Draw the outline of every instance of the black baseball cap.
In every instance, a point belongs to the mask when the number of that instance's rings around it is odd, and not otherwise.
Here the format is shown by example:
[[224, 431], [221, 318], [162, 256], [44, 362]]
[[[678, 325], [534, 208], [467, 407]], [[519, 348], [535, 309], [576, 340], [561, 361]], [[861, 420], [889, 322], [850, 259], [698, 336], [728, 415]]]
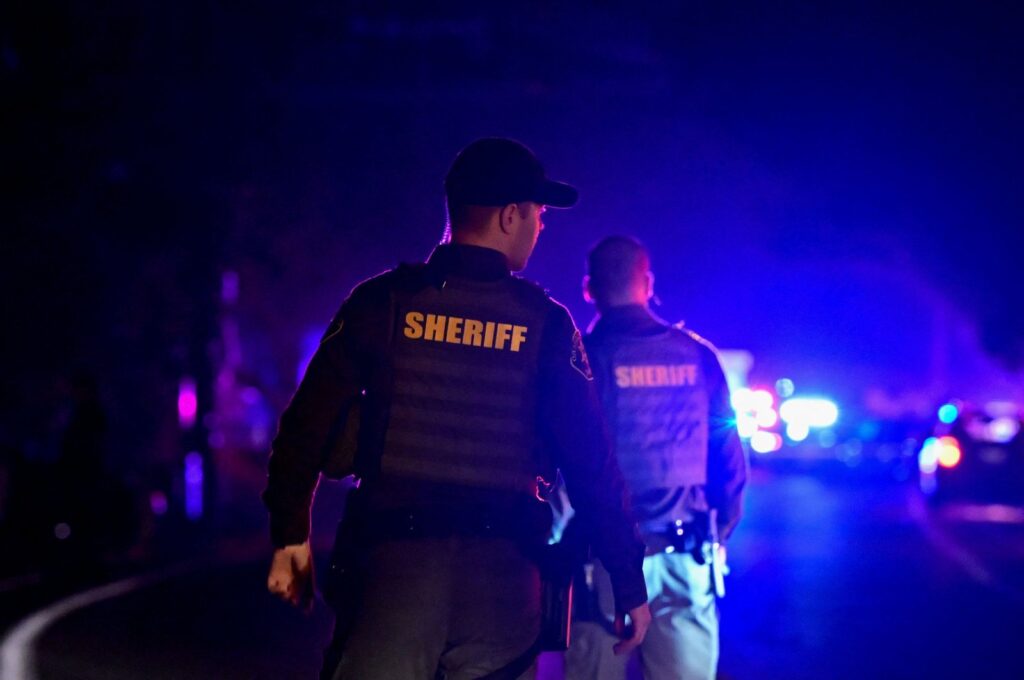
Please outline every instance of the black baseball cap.
[[449, 205], [503, 206], [508, 204], [529, 201], [556, 208], [570, 208], [578, 201], [578, 190], [571, 185], [548, 179], [541, 164], [532, 151], [519, 142], [504, 138], [483, 138], [470, 143], [456, 157], [445, 179], [445, 191]]

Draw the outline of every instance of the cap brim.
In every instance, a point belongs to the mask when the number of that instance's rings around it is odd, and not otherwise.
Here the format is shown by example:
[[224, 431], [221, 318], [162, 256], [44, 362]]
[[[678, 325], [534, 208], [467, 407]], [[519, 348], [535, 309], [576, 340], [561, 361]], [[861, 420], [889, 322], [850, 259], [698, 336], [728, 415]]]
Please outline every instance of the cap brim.
[[568, 208], [572, 207], [577, 203], [579, 196], [577, 189], [569, 184], [549, 180], [545, 180], [539, 189], [536, 202], [550, 207], [559, 208]]

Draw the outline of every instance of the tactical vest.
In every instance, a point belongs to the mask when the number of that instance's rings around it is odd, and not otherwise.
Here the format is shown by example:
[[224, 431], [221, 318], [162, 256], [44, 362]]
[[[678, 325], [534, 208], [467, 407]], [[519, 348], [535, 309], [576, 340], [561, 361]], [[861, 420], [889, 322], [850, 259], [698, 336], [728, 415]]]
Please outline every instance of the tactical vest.
[[395, 301], [395, 325], [392, 343], [393, 380], [388, 422], [381, 461], [381, 475], [480, 488], [536, 493], [536, 477], [546, 472], [537, 429], [538, 359], [546, 310], [539, 291], [524, 295], [525, 282], [510, 278], [488, 282], [451, 278], [441, 286], [429, 285]]
[[603, 383], [602, 394], [615, 442], [617, 460], [630, 490], [635, 496], [654, 489], [668, 489], [705, 484], [707, 480], [709, 409], [706, 381], [699, 345], [681, 330], [669, 328], [663, 333], [648, 337], [622, 336], [607, 339], [594, 353], [602, 353]]

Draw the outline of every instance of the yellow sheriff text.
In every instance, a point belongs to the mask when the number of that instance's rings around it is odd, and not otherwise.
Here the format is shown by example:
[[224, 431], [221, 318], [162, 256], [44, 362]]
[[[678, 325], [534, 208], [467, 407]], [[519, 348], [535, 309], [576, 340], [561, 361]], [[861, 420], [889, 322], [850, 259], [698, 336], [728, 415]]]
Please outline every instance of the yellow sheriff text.
[[697, 364], [677, 364], [675, 365], [621, 365], [615, 367], [615, 375], [616, 383], [619, 388], [645, 388], [675, 386], [692, 386], [697, 384]]
[[528, 327], [521, 325], [456, 317], [415, 311], [410, 311], [405, 316], [404, 337], [415, 340], [424, 340], [519, 352], [526, 339]]

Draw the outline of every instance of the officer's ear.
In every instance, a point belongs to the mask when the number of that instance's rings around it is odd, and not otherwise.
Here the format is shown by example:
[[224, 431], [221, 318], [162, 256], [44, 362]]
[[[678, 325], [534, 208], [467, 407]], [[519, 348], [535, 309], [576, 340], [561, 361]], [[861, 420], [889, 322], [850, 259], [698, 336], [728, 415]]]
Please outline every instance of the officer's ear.
[[655, 296], [654, 287], [654, 283], [655, 279], [654, 275], [652, 271], [648, 270], [646, 273], [646, 282], [647, 288], [646, 299], [649, 300]]
[[499, 226], [502, 232], [506, 234], [511, 234], [516, 217], [519, 213], [519, 209], [518, 205], [514, 203], [510, 203], [499, 210]]
[[584, 300], [589, 303], [595, 304], [594, 298], [591, 289], [591, 277], [588, 275], [584, 275], [582, 282], [582, 289]]

